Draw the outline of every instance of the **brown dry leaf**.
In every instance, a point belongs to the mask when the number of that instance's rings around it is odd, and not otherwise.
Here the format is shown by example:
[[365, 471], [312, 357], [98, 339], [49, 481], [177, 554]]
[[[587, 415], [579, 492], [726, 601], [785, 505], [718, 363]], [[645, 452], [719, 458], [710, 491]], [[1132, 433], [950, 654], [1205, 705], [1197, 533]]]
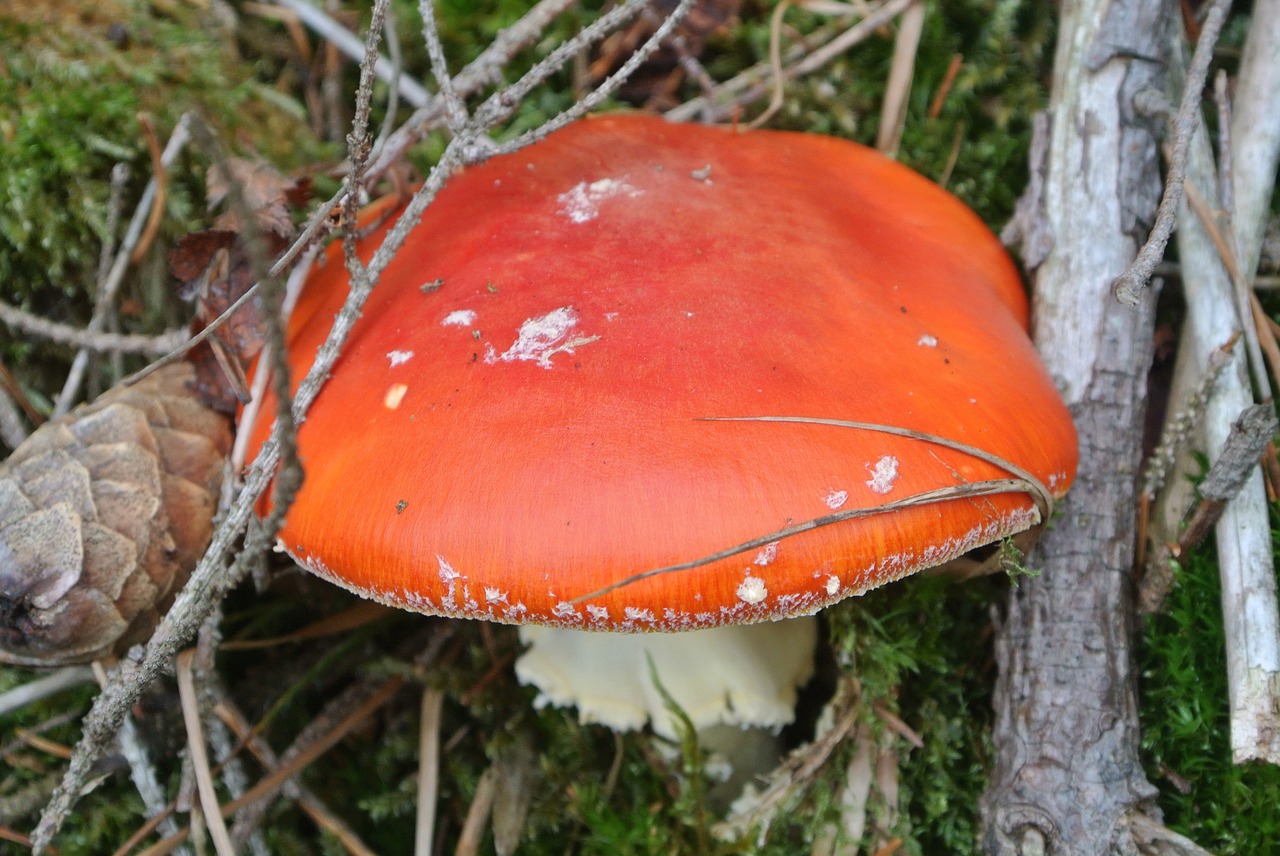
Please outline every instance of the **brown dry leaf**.
[[296, 203], [305, 190], [304, 183], [283, 175], [271, 165], [262, 161], [233, 157], [209, 167], [206, 177], [207, 202], [210, 209], [217, 207], [228, 198], [232, 184], [238, 186], [244, 204], [230, 204], [215, 222], [215, 228], [228, 230], [238, 233], [244, 231], [243, 212], [245, 208], [253, 213], [255, 227], [266, 234], [284, 237], [292, 233], [293, 224], [289, 214], [290, 205]]
[[[178, 241], [169, 256], [170, 271], [182, 282], [181, 295], [195, 303], [193, 330], [203, 329], [245, 294], [256, 280], [246, 249], [236, 233], [225, 229], [214, 229], [189, 234]], [[231, 412], [248, 397], [242, 370], [262, 348], [263, 322], [257, 302], [249, 301], [219, 326], [211, 338], [193, 349], [189, 358], [196, 368], [195, 389], [204, 404], [224, 412]]]

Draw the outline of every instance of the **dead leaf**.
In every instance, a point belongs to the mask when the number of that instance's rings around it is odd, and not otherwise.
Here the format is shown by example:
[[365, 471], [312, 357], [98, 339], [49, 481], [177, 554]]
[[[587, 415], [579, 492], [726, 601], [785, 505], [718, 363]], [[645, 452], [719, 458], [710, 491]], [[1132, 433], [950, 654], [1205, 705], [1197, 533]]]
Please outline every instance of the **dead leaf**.
[[207, 203], [211, 210], [228, 201], [233, 184], [238, 188], [242, 203], [231, 202], [215, 222], [215, 228], [241, 233], [245, 229], [244, 216], [246, 210], [252, 213], [254, 227], [268, 234], [284, 237], [292, 233], [293, 223], [289, 213], [290, 204], [297, 202], [298, 193], [303, 192], [304, 183], [285, 176], [267, 162], [234, 157], [210, 166], [206, 178]]

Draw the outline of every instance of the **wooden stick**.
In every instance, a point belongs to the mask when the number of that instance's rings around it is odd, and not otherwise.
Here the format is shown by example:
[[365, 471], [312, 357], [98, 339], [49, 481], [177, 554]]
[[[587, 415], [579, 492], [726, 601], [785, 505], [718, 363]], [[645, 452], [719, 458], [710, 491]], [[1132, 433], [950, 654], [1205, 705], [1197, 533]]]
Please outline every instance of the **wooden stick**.
[[1133, 115], [1134, 96], [1156, 84], [1163, 65], [1143, 58], [1160, 56], [1165, 4], [1144, 0], [1083, 0], [1063, 4], [1050, 106], [1040, 147], [1045, 161], [1032, 164], [1032, 186], [1042, 192], [1020, 204], [1017, 231], [1043, 261], [1034, 273], [1036, 292], [1033, 327], [1040, 353], [1076, 420], [1082, 449], [1076, 480], [1057, 517], [1027, 561], [1042, 574], [1018, 580], [995, 638], [1000, 673], [995, 690], [994, 762], [990, 786], [980, 803], [987, 853], [1108, 854], [1133, 850], [1127, 825], [1151, 806], [1157, 790], [1146, 779], [1139, 752], [1136, 681], [1132, 668], [1132, 558], [1143, 416], [1154, 323], [1154, 301], [1147, 298], [1131, 309], [1116, 304], [1111, 287], [1135, 257], [1159, 198], [1154, 127]]

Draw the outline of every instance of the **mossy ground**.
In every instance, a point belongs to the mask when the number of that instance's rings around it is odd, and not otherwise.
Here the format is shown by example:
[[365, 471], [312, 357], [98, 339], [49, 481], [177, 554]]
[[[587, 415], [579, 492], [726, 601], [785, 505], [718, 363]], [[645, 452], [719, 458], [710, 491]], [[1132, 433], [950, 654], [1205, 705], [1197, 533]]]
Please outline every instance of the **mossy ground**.
[[[194, 4], [115, 0], [105, 5], [62, 0], [42, 6], [44, 18], [0, 13], [0, 190], [0, 295], [64, 320], [84, 320], [105, 228], [110, 169], [123, 161], [133, 170], [127, 198], [133, 201], [150, 168], [135, 114], [150, 112], [163, 139], [183, 111], [198, 108], [233, 150], [257, 152], [287, 170], [340, 153], [311, 131], [288, 63], [274, 50], [289, 40], [279, 26], [258, 21], [250, 38], [231, 39]], [[220, 671], [251, 719], [271, 714], [264, 734], [279, 748], [314, 718], [326, 699], [361, 675], [398, 674], [445, 689], [439, 829], [450, 850], [486, 768], [534, 753], [527, 763], [531, 798], [521, 854], [804, 854], [839, 815], [838, 793], [854, 747], [842, 745], [777, 817], [766, 836], [726, 844], [710, 836], [695, 769], [654, 752], [653, 738], [579, 725], [571, 712], [532, 709], [532, 691], [517, 686], [506, 665], [518, 647], [513, 631], [459, 625], [437, 664], [426, 671], [409, 666], [413, 645], [441, 630], [442, 622], [394, 613], [343, 636], [221, 656]], [[977, 800], [987, 781], [993, 672], [988, 611], [1009, 581], [995, 577], [959, 585], [931, 578], [908, 581], [829, 609], [825, 615], [826, 678], [853, 672], [861, 683], [863, 720], [875, 735], [886, 727], [872, 707], [896, 713], [925, 743], [917, 750], [895, 736], [900, 794], [896, 813], [873, 803], [872, 812], [904, 854], [968, 853], [977, 851]], [[961, 196], [997, 229], [1009, 216], [1025, 180], [1031, 118], [1047, 99], [1054, 33], [1051, 6], [1031, 0], [959, 0], [929, 5], [899, 158]], [[1280, 775], [1272, 767], [1231, 767], [1227, 748], [1223, 644], [1212, 561], [1203, 551], [1188, 559], [1166, 613], [1145, 623], [1141, 648], [1144, 754], [1170, 824], [1220, 853], [1260, 853], [1279, 836]], [[404, 852], [412, 837], [418, 758], [416, 699], [407, 691], [310, 768], [303, 779], [379, 853]], [[773, 126], [874, 140], [892, 47], [880, 34], [789, 90]], [[278, 637], [351, 605], [346, 595], [318, 582], [286, 575], [263, 595], [240, 590], [227, 606], [226, 638]], [[5, 717], [0, 727], [8, 768], [0, 777], [0, 801], [48, 780], [61, 763], [16, 741], [16, 732], [62, 718], [43, 735], [69, 746], [93, 694], [85, 688]], [[58, 844], [62, 854], [107, 853], [141, 822], [140, 802], [116, 765], [104, 768], [104, 784], [86, 797]], [[439, 6], [445, 45], [456, 65], [469, 59], [528, 6], [515, 0], [444, 0]], [[770, 3], [746, 2], [736, 29], [711, 40], [702, 61], [718, 80], [767, 58]], [[130, 287], [139, 329], [159, 329], [183, 314], [163, 274], [163, 240]], [[172, 237], [203, 225], [203, 158], [191, 153], [175, 169], [163, 235]], [[264, 827], [270, 853], [343, 853], [337, 840], [318, 834], [291, 803], [278, 803]], [[183, 741], [169, 686], [162, 686], [140, 708], [171, 793], [181, 775], [175, 756]], [[530, 97], [506, 134], [530, 127], [572, 103], [575, 79], [566, 71]], [[43, 376], [32, 364], [56, 365], [68, 355], [1, 333], [5, 357], [38, 394]], [[428, 80], [417, 37], [416, 2], [396, 0], [406, 66]], [[595, 14], [596, 3], [584, 3], [515, 65], [527, 65]], [[935, 116], [930, 107], [957, 54], [964, 62]], [[785, 21], [803, 32], [822, 20], [793, 7]], [[438, 138], [420, 145], [411, 156], [423, 168], [440, 151]], [[0, 669], [0, 691], [30, 678], [31, 672]], [[823, 699], [814, 698], [805, 713], [811, 722]], [[30, 815], [11, 824], [28, 829]]]

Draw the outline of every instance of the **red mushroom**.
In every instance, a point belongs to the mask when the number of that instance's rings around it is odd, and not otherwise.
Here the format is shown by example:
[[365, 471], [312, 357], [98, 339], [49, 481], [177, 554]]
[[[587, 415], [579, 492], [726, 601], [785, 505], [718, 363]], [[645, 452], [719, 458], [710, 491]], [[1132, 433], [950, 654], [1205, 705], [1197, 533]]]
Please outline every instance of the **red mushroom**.
[[[423, 217], [371, 296], [341, 358], [298, 435], [307, 478], [279, 538], [304, 567], [368, 598], [431, 614], [592, 630], [682, 631], [802, 615], [1041, 523], [1047, 498], [1067, 491], [1077, 460], [1072, 422], [1026, 335], [1027, 305], [1016, 268], [980, 220], [952, 196], [899, 164], [852, 143], [824, 137], [678, 125], [634, 115], [583, 120], [518, 153], [493, 159], [454, 178]], [[334, 254], [312, 277], [290, 322], [290, 361], [299, 377], [309, 364], [347, 290], [346, 270]]]

